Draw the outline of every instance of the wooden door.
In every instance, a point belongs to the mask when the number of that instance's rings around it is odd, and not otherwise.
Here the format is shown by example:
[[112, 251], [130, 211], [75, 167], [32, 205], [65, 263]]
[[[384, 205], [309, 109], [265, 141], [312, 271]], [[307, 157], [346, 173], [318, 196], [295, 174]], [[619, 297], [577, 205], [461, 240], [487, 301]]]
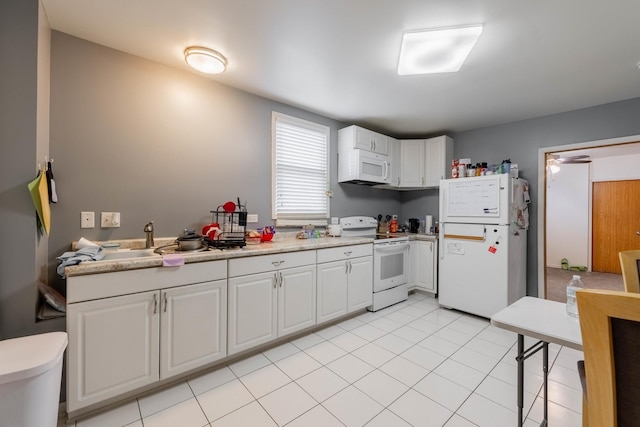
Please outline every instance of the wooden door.
[[640, 236], [636, 233], [640, 231], [640, 180], [593, 182], [593, 242], [592, 267], [593, 271], [621, 274], [621, 269], [618, 254], [622, 250], [640, 249]]

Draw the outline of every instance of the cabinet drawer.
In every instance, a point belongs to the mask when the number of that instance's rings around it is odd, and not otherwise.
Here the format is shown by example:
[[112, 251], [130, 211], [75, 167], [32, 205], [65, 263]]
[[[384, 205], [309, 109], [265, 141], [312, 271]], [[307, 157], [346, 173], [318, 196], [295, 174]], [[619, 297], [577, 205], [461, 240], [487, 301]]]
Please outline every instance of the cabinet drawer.
[[352, 258], [372, 255], [373, 251], [373, 244], [363, 244], [361, 245], [354, 245], [332, 248], [321, 249], [317, 250], [317, 263], [323, 263]]
[[188, 264], [178, 267], [160, 267], [78, 276], [72, 276], [67, 279], [67, 303], [73, 303], [77, 302], [160, 289], [222, 279], [227, 279], [227, 262], [223, 260]]
[[316, 260], [315, 251], [304, 251], [278, 254], [257, 256], [251, 257], [233, 259], [229, 260], [229, 277], [234, 277], [270, 271], [307, 265], [315, 264]]

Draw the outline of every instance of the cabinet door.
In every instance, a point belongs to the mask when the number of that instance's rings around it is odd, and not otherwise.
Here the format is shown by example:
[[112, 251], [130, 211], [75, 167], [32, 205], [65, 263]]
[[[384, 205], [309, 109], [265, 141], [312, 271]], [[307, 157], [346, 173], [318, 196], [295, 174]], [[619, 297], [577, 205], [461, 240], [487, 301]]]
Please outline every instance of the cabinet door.
[[67, 410], [70, 412], [152, 383], [159, 380], [159, 292], [153, 291], [68, 305], [67, 326], [69, 337], [67, 372], [68, 379], [67, 394]]
[[372, 304], [373, 288], [373, 256], [368, 256], [349, 260], [348, 288], [348, 312], [350, 312], [370, 306]]
[[288, 269], [278, 271], [279, 280], [278, 293], [278, 337], [283, 336], [316, 324], [316, 274], [315, 265]]
[[222, 358], [226, 356], [227, 296], [227, 280], [222, 280], [168, 289], [161, 292], [162, 307], [161, 312], [161, 319], [160, 378], [163, 379], [193, 369]]
[[387, 136], [362, 128], [355, 126], [355, 140], [354, 147], [386, 156], [389, 152], [389, 144]]
[[389, 154], [389, 137], [378, 133], [372, 133], [373, 147], [373, 151], [378, 154], [385, 155], [385, 156]]
[[415, 289], [416, 285], [417, 270], [419, 261], [418, 256], [418, 241], [411, 241], [410, 244], [409, 260], [410, 264], [408, 274], [408, 289], [411, 290]]
[[453, 155], [453, 140], [447, 136], [441, 136], [426, 140], [425, 151], [426, 170], [425, 171], [426, 180], [425, 187], [439, 187], [440, 180], [448, 177], [450, 173], [450, 166]]
[[355, 126], [355, 148], [361, 149], [373, 152], [374, 151], [373, 146], [373, 132], [366, 129]]
[[418, 241], [416, 247], [417, 258], [416, 267], [417, 267], [416, 274], [416, 287], [419, 289], [435, 293], [435, 284], [434, 280], [435, 276], [434, 265], [434, 258], [435, 242], [429, 241]]
[[230, 278], [228, 288], [228, 354], [230, 355], [269, 341], [277, 337], [276, 321], [277, 317], [276, 280], [278, 272], [269, 272], [238, 277]]
[[317, 323], [319, 324], [337, 317], [347, 314], [347, 281], [348, 265], [347, 261], [335, 261], [317, 265]]
[[392, 138], [388, 138], [389, 150], [390, 165], [389, 178], [389, 186], [396, 187], [400, 185], [400, 141]]
[[400, 171], [400, 187], [420, 187], [424, 186], [425, 150], [424, 140], [401, 140], [400, 143], [401, 164]]

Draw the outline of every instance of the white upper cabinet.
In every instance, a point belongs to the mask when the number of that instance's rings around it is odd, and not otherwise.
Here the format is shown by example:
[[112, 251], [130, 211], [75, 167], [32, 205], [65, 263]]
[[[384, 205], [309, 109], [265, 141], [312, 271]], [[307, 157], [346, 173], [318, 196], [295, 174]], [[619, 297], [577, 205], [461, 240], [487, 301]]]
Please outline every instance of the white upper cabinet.
[[401, 179], [400, 174], [401, 157], [400, 148], [400, 141], [394, 138], [388, 137], [388, 143], [389, 155], [387, 156], [388, 160], [387, 182], [388, 183], [374, 186], [377, 188], [396, 189], [400, 186]]
[[424, 187], [425, 177], [425, 140], [400, 140], [400, 187]]
[[356, 126], [351, 126], [345, 129], [349, 131], [342, 133], [348, 138], [352, 138], [354, 143], [354, 148], [362, 149], [386, 156], [389, 154], [389, 147], [388, 136], [381, 134]]
[[438, 188], [440, 179], [448, 177], [448, 173], [451, 162], [453, 158], [453, 139], [445, 135], [428, 139], [400, 140], [400, 187], [404, 189], [425, 188]]
[[453, 159], [453, 139], [445, 135], [427, 139], [425, 142], [425, 157], [426, 165], [425, 186], [429, 188], [439, 187], [440, 179], [450, 178], [450, 166]]

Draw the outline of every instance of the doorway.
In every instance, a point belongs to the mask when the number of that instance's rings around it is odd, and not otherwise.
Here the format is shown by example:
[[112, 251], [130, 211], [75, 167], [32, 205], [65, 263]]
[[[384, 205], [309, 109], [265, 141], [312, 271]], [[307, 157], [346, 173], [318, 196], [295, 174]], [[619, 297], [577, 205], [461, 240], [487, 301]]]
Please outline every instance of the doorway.
[[[538, 191], [538, 261], [538, 296], [548, 298], [547, 281], [557, 281], [559, 275], [554, 272], [551, 276], [547, 271], [547, 251], [558, 242], [553, 242], [553, 237], [547, 238], [548, 232], [547, 228], [548, 212], [554, 210], [547, 207], [547, 187], [553, 177], [550, 173], [548, 161], [551, 154], [561, 153], [562, 156], [579, 156], [588, 155], [592, 158], [614, 157], [619, 156], [624, 159], [634, 155], [640, 157], [640, 135], [626, 137], [543, 148], [539, 149]], [[588, 272], [575, 273], [594, 276], [602, 273], [592, 273], [591, 256], [591, 243], [595, 237], [590, 235], [588, 239], [589, 250], [588, 265]], [[592, 225], [591, 221], [592, 197], [590, 188], [589, 193], [589, 204], [586, 208], [589, 213], [588, 233], [591, 233]], [[622, 178], [618, 176], [613, 180], [639, 178], [638, 176]], [[566, 275], [570, 275], [571, 271], [561, 271]], [[640, 173], [635, 171], [636, 168], [632, 168], [632, 173], [636, 174]], [[610, 277], [603, 273], [604, 280]], [[598, 164], [607, 165], [606, 161]], [[562, 276], [560, 280], [566, 283]], [[604, 167], [612, 169], [610, 165]], [[627, 173], [621, 169], [622, 174]], [[584, 268], [587, 265], [579, 265]]]

